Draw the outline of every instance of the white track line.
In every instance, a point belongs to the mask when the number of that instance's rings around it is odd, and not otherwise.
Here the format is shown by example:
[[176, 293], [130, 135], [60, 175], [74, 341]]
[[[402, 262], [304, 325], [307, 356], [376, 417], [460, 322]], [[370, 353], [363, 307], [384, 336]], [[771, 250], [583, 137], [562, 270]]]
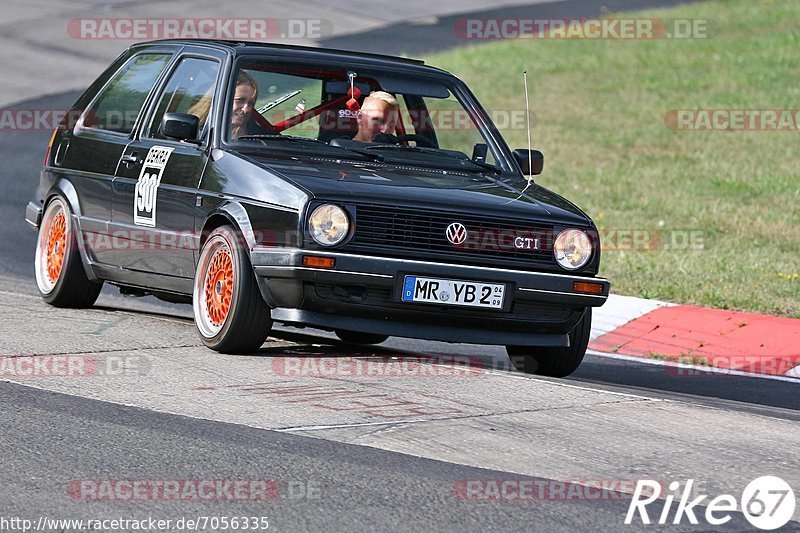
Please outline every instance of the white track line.
[[[739, 376], [789, 382], [800, 384], [800, 367], [796, 367], [783, 376], [753, 373], [735, 370], [699, 365], [695, 365], [665, 360], [655, 359], [617, 354], [606, 353], [593, 350], [587, 350], [587, 354], [627, 361], [660, 366], [697, 370], [708, 373]], [[790, 376], [789, 373], [795, 373]]]

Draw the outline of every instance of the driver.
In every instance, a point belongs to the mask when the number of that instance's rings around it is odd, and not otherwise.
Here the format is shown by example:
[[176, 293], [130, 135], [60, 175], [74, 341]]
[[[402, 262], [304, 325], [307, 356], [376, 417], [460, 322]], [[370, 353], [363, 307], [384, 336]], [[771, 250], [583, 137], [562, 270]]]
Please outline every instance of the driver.
[[257, 99], [258, 91], [258, 87], [254, 79], [244, 71], [240, 71], [237, 78], [231, 116], [231, 139], [235, 139], [247, 132], [247, 125], [252, 119], [252, 113]]
[[371, 143], [377, 134], [394, 134], [399, 120], [399, 107], [397, 99], [392, 95], [383, 91], [375, 91], [365, 98], [357, 115], [358, 131], [352, 140]]
[[244, 135], [261, 135], [274, 134], [276, 132], [261, 125], [258, 121], [259, 117], [255, 109], [256, 101], [258, 97], [258, 86], [253, 77], [243, 71], [240, 71], [237, 78], [231, 114], [231, 124], [230, 137], [232, 141]]

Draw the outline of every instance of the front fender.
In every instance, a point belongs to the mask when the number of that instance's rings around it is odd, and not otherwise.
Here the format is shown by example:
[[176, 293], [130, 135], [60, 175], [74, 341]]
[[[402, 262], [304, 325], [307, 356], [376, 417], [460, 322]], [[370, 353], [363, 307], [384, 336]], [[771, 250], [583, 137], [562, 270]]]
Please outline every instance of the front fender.
[[[208, 214], [201, 228], [198, 250], [201, 250], [205, 241], [214, 229], [226, 223], [232, 225], [243, 238], [242, 245], [247, 246], [247, 254], [252, 263], [251, 254], [258, 242], [250, 217], [243, 205], [237, 201], [226, 200]], [[276, 307], [274, 300], [270, 295], [266, 279], [256, 276], [256, 280], [262, 297], [270, 308]]]

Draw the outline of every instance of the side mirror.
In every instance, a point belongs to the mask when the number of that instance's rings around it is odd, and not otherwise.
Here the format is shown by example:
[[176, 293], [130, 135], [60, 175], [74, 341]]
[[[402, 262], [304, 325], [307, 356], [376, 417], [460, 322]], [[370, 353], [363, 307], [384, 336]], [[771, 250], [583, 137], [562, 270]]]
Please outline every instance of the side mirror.
[[521, 149], [516, 149], [512, 152], [515, 158], [521, 167], [524, 174], [540, 175], [543, 169], [544, 157], [541, 151], [535, 150]]
[[199, 129], [199, 118], [195, 115], [180, 113], [165, 113], [162, 119], [160, 130], [161, 134], [165, 137], [183, 141], [196, 142]]

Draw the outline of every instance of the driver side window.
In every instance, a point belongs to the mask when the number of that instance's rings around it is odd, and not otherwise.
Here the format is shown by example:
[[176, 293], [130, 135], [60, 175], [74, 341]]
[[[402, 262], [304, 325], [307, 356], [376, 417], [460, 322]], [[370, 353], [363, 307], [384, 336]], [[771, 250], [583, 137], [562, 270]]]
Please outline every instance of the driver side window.
[[193, 58], [187, 58], [182, 60], [173, 72], [161, 96], [149, 128], [149, 137], [159, 139], [165, 139], [160, 130], [161, 123], [165, 113], [183, 113], [198, 116], [199, 122], [198, 139], [203, 139], [210, 125], [211, 110], [219, 67], [219, 63], [212, 60]]

